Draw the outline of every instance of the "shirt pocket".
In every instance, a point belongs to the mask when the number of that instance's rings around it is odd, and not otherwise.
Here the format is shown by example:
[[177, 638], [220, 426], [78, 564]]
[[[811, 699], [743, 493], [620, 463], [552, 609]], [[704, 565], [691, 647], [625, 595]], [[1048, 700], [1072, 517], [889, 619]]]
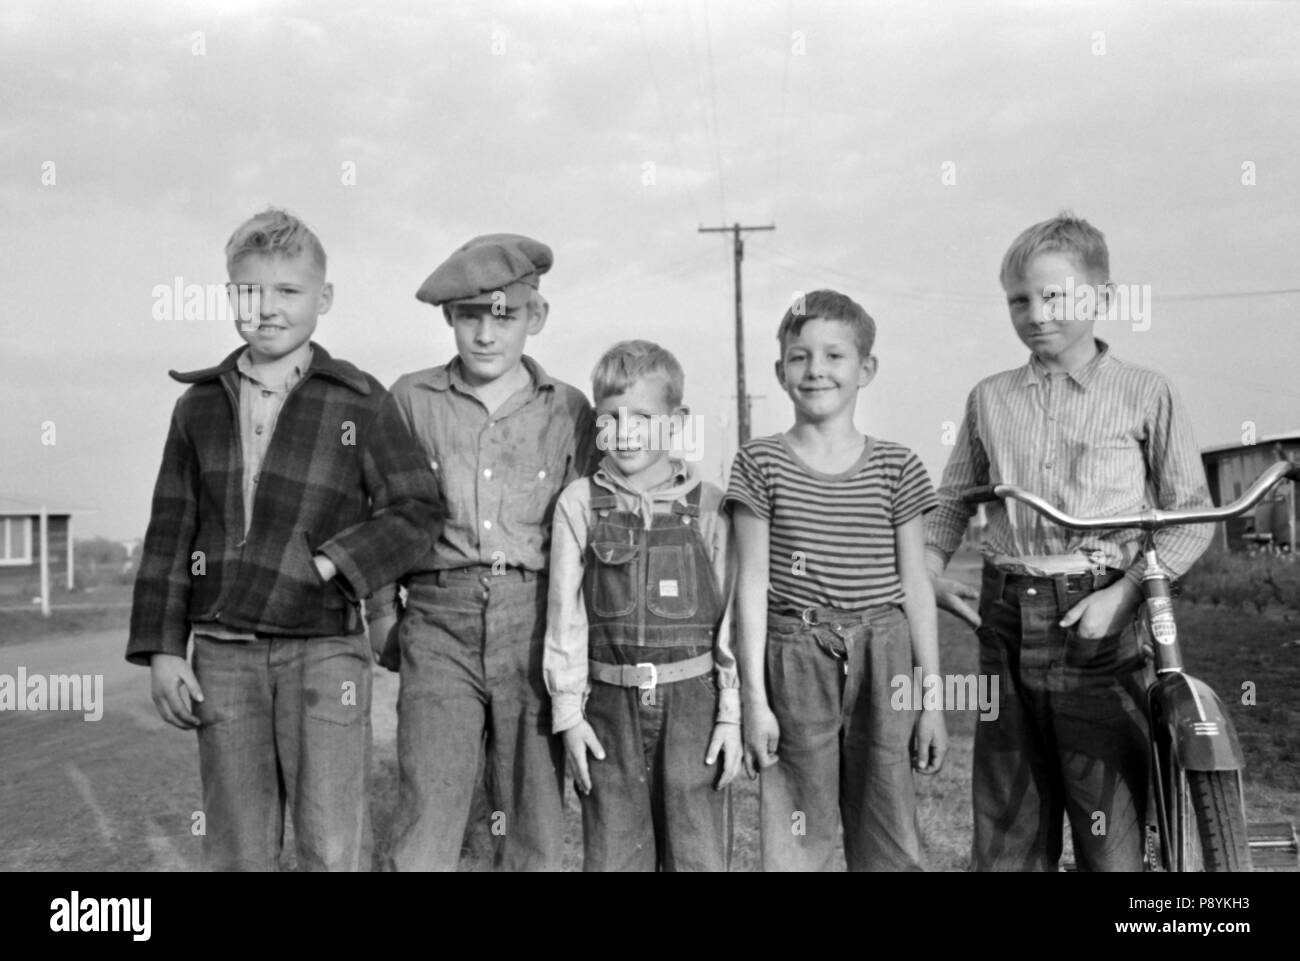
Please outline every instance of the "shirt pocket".
[[1129, 439], [1106, 440], [1093, 446], [1088, 452], [1089, 469], [1078, 474], [1082, 482], [1095, 481], [1097, 506], [1105, 510], [1122, 509], [1122, 505], [1137, 505], [1145, 499], [1146, 489], [1146, 470], [1142, 449], [1136, 441]]
[[695, 615], [698, 605], [695, 553], [689, 546], [669, 544], [653, 546], [648, 549], [647, 594], [647, 606], [650, 612], [658, 616], [673, 619], [684, 619]]
[[543, 524], [556, 492], [556, 473], [548, 465], [535, 461], [528, 461], [517, 464], [509, 473], [509, 485], [504, 500], [507, 516], [516, 523], [529, 524]]
[[603, 618], [623, 617], [631, 613], [636, 607], [640, 568], [638, 545], [627, 541], [597, 540], [592, 542], [591, 548], [594, 559], [593, 582], [591, 590], [591, 606], [595, 614]]

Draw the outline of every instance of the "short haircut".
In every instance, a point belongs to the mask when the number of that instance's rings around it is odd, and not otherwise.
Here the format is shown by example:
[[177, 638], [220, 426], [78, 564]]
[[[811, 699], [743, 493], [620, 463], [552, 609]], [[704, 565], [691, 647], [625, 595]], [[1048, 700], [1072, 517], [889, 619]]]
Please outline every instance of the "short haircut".
[[324, 275], [326, 268], [326, 254], [317, 236], [305, 223], [285, 210], [270, 207], [245, 221], [235, 230], [226, 246], [227, 269], [231, 271], [238, 260], [246, 256], [278, 256], [295, 257], [306, 251]]
[[1042, 253], [1059, 251], [1068, 254], [1088, 274], [1089, 279], [1104, 283], [1109, 282], [1109, 257], [1104, 235], [1085, 220], [1076, 217], [1066, 209], [1053, 218], [1034, 225], [1022, 232], [1013, 242], [1004, 257], [999, 276], [1000, 281], [1005, 288], [1010, 283], [1023, 279], [1026, 267], [1033, 258]]
[[684, 393], [684, 373], [679, 363], [672, 353], [655, 343], [644, 340], [627, 340], [615, 344], [604, 353], [592, 372], [593, 398], [596, 403], [607, 397], [624, 393], [637, 381], [653, 375], [660, 375], [665, 383], [665, 397], [668, 407], [675, 409], [681, 405]]
[[789, 338], [797, 336], [806, 322], [815, 319], [844, 322], [852, 327], [856, 344], [862, 358], [870, 356], [874, 343], [876, 332], [875, 322], [860, 305], [849, 297], [834, 290], [822, 289], [798, 297], [783, 316], [778, 332], [782, 358]]

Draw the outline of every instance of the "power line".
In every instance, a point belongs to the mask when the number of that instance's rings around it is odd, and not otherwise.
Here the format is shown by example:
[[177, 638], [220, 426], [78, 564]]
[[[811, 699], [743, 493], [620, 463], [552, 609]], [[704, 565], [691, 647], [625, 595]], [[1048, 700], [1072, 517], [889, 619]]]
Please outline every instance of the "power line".
[[[631, 0], [646, 57], [647, 69], [653, 86], [663, 122], [678, 169], [685, 176], [686, 168], [682, 160], [673, 126], [669, 117], [665, 99], [655, 71], [649, 43], [640, 6], [637, 0]], [[683, 191], [697, 219], [699, 219], [699, 208], [691, 191]]]
[[726, 219], [726, 205], [723, 175], [722, 157], [720, 149], [720, 132], [717, 116], [717, 103], [713, 53], [712, 53], [710, 20], [707, 0], [704, 1], [703, 16], [704, 20], [712, 121], [713, 125], [715, 161], [717, 166], [719, 199], [722, 219]]

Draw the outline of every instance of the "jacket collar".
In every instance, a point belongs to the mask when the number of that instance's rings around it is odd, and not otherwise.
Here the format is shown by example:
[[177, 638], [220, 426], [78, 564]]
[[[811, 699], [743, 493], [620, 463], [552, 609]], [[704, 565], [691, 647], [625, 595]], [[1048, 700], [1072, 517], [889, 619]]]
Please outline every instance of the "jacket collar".
[[[316, 376], [323, 376], [350, 388], [363, 396], [370, 396], [371, 388], [364, 374], [350, 362], [333, 359], [325, 349], [312, 341], [312, 361], [304, 375], [304, 380]], [[188, 372], [169, 371], [169, 375], [179, 383], [194, 384], [216, 380], [227, 374], [236, 371], [238, 358], [248, 348], [240, 346], [215, 366]]]

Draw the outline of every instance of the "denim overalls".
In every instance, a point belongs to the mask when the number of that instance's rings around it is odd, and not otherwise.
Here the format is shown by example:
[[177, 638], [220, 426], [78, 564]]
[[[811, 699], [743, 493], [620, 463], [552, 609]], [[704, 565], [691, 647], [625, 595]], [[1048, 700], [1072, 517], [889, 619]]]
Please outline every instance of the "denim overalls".
[[586, 554], [583, 591], [589, 626], [591, 690], [584, 712], [606, 752], [605, 760], [591, 760], [592, 794], [583, 797], [584, 870], [728, 870], [731, 832], [729, 792], [712, 788], [721, 767], [703, 763], [714, 725], [718, 697], [713, 660], [714, 636], [724, 610], [710, 555], [699, 532], [699, 485], [665, 512], [654, 512], [649, 530], [640, 514], [618, 509], [616, 497], [591, 482], [591, 530]]

